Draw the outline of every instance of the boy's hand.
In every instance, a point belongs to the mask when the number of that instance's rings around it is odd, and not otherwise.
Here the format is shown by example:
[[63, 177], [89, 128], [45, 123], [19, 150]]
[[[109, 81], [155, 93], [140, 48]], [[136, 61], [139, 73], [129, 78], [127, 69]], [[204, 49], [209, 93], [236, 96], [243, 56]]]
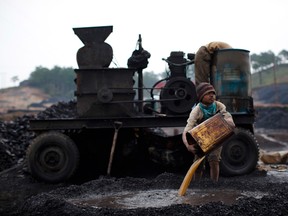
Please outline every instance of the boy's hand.
[[193, 145], [188, 145], [187, 148], [188, 151], [191, 152], [195, 155], [197, 153], [197, 149], [195, 148], [195, 144], [191, 144]]

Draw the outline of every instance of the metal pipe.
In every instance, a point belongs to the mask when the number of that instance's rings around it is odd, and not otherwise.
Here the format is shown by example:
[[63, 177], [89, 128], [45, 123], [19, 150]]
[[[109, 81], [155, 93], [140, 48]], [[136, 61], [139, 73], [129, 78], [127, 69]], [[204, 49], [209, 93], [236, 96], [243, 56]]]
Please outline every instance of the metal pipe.
[[113, 141], [110, 154], [109, 162], [107, 171], [107, 175], [109, 175], [110, 176], [112, 164], [115, 150], [117, 138], [118, 136], [118, 131], [122, 125], [122, 122], [120, 122], [116, 121], [115, 123], [114, 121], [114, 127], [115, 129], [114, 134]]

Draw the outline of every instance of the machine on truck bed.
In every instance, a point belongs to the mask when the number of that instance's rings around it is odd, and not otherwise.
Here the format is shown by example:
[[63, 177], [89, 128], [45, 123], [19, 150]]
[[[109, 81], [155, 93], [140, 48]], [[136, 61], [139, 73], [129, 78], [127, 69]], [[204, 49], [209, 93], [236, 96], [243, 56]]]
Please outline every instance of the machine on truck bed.
[[[162, 132], [179, 128], [184, 128], [191, 109], [197, 102], [196, 92], [194, 83], [187, 75], [187, 66], [194, 64], [194, 55], [189, 53], [186, 59], [182, 51], [172, 52], [168, 58], [164, 60], [169, 64], [170, 74], [164, 79], [158, 81], [150, 90], [151, 99], [143, 99], [143, 92], [144, 88], [142, 71], [147, 65], [150, 54], [143, 49], [140, 35], [138, 41], [138, 50], [134, 51], [128, 62], [128, 68], [109, 68], [113, 55], [112, 47], [104, 41], [113, 30], [113, 26], [74, 28], [74, 32], [85, 45], [77, 51], [77, 62], [80, 69], [75, 69], [76, 77], [76, 92], [75, 90], [77, 116], [72, 118], [36, 120], [30, 120], [30, 129], [36, 134], [27, 151], [27, 161], [29, 170], [35, 178], [52, 183], [64, 181], [72, 177], [76, 172], [85, 169], [98, 175], [109, 174], [115, 175], [120, 174], [125, 175], [123, 168], [138, 166], [148, 161], [169, 170], [190, 167], [194, 156], [188, 152], [182, 142], [181, 133], [169, 134]], [[223, 144], [221, 167], [221, 173], [226, 176], [241, 175], [254, 171], [258, 161], [259, 149], [254, 133], [253, 127], [255, 116], [251, 94], [250, 67], [249, 51], [240, 49], [227, 49], [216, 52], [210, 79], [216, 90], [218, 99], [226, 105], [227, 109], [232, 115], [236, 126], [235, 135]]]

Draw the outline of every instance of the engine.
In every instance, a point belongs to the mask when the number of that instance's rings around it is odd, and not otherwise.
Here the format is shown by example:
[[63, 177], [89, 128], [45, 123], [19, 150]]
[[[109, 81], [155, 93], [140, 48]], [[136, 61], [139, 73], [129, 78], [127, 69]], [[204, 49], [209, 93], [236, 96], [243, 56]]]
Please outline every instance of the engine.
[[[152, 106], [149, 106], [150, 112], [141, 108], [144, 106], [143, 95], [143, 90], [142, 69], [146, 67], [148, 63], [147, 59], [151, 55], [143, 49], [141, 42], [141, 36], [138, 37], [139, 49], [134, 51], [131, 57], [128, 61], [128, 68], [108, 68], [112, 60], [113, 50], [111, 46], [104, 41], [113, 30], [112, 26], [103, 26], [97, 27], [73, 28], [74, 32], [85, 45], [77, 51], [77, 61], [79, 69], [75, 69], [77, 89], [75, 93], [77, 97], [77, 110], [80, 117], [108, 117], [131, 116], [146, 114], [151, 113]], [[152, 100], [151, 104], [157, 102], [161, 104], [161, 113], [168, 115], [180, 115], [189, 113], [191, 108], [196, 101], [196, 95], [194, 83], [190, 79], [186, 77], [186, 69], [187, 65], [192, 63], [193, 58], [190, 54], [190, 60], [184, 59], [184, 52], [171, 52], [171, 54], [166, 60], [169, 66], [171, 73], [169, 77], [165, 79], [166, 84], [161, 90], [159, 101]], [[133, 77], [137, 71], [138, 75], [138, 88], [135, 89]], [[135, 99], [136, 91], [138, 91], [138, 99]], [[146, 107], [149, 102], [145, 101]], [[154, 92], [152, 87], [151, 92]]]

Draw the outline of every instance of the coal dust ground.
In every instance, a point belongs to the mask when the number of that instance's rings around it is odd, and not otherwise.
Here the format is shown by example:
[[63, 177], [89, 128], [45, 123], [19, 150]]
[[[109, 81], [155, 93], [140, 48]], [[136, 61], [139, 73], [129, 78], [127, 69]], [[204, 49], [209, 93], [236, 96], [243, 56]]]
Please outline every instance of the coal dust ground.
[[[197, 215], [201, 216], [218, 215], [288, 215], [288, 178], [287, 164], [281, 164], [265, 165], [260, 163], [256, 170], [249, 174], [235, 177], [225, 177], [221, 176], [217, 184], [210, 181], [208, 173], [205, 174], [200, 182], [191, 182], [185, 196], [179, 197], [177, 193], [187, 171], [177, 173], [161, 172], [145, 177], [126, 177], [120, 178], [105, 176], [80, 182], [69, 182], [57, 184], [47, 184], [36, 180], [27, 173], [25, 165], [25, 160], [20, 157], [22, 149], [17, 149], [19, 157], [13, 151], [12, 147], [8, 152], [19, 161], [0, 173], [0, 216], [11, 215], [31, 216], [76, 215], [86, 216], [101, 215], [179, 215]], [[287, 110], [275, 110], [275, 116], [271, 110], [264, 110], [259, 111], [259, 119], [255, 134], [261, 149], [267, 151], [278, 151], [287, 150], [288, 132], [286, 124], [288, 120]], [[8, 141], [3, 142], [3, 146], [8, 146]], [[270, 118], [266, 118], [269, 112]]]
[[[28, 175], [22, 173], [20, 166], [12, 172], [1, 173], [1, 185], [6, 184], [5, 188], [1, 187], [2, 194], [6, 189], [10, 207], [9, 213], [2, 210], [2, 215], [37, 215], [41, 216], [62, 215], [151, 215], [266, 215], [287, 215], [288, 194], [287, 171], [281, 172], [277, 171], [269, 172], [262, 170], [256, 170], [251, 174], [243, 176], [226, 178], [221, 177], [219, 183], [215, 184], [210, 182], [209, 178], [205, 178], [198, 182], [192, 182], [185, 196], [179, 197], [177, 193], [180, 185], [183, 179], [183, 175], [170, 173], [162, 173], [154, 178], [134, 178], [130, 177], [122, 178], [116, 178], [104, 176], [79, 185], [73, 184], [66, 184], [50, 185], [37, 182]], [[1, 199], [1, 206], [5, 203]], [[14, 175], [18, 169], [18, 175]]]

